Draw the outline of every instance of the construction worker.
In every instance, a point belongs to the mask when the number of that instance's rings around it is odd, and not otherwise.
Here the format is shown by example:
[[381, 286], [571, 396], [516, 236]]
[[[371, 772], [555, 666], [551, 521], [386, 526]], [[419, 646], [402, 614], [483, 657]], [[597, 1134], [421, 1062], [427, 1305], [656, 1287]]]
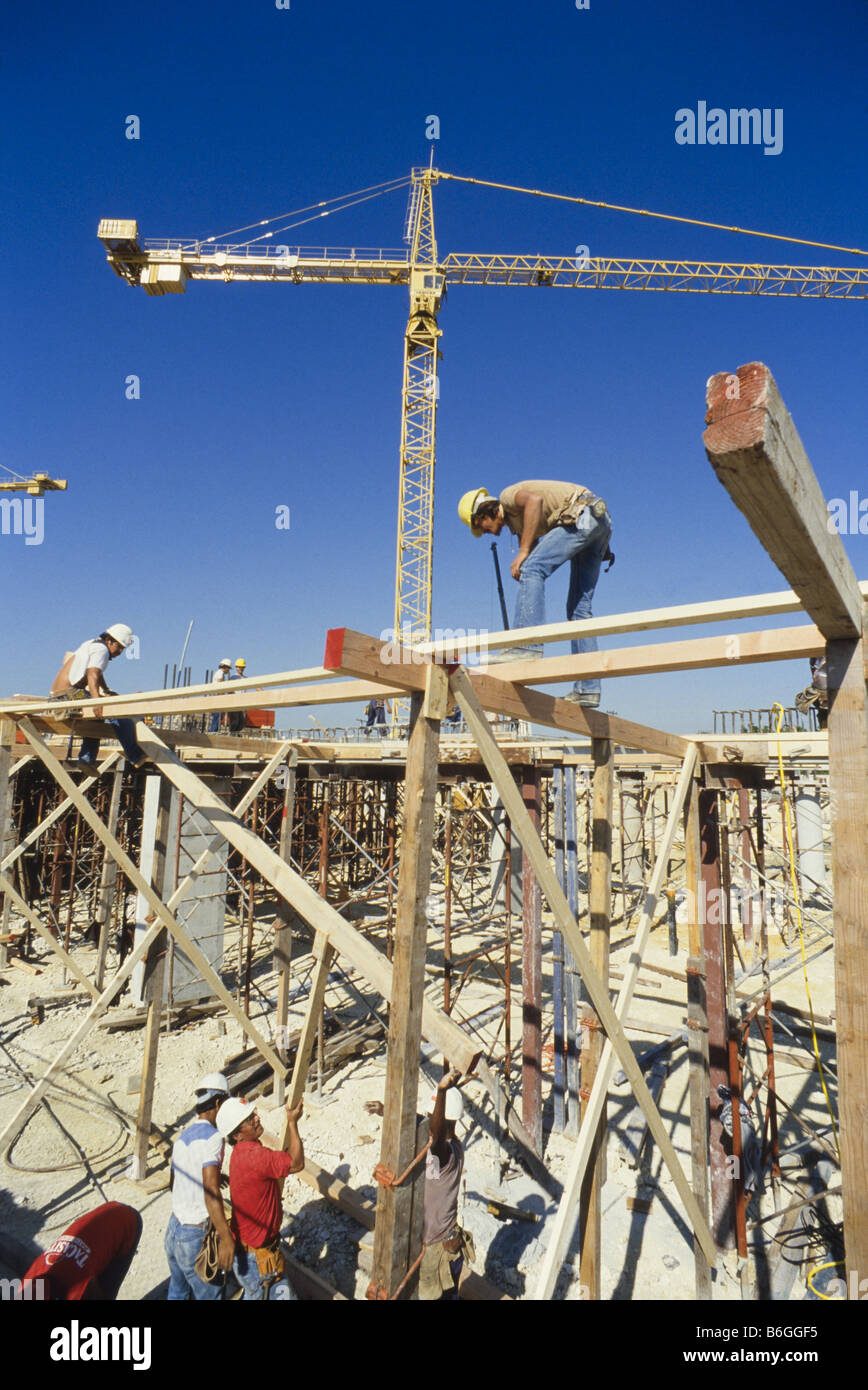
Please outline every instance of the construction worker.
[[[232, 678], [231, 670], [232, 664], [230, 658], [223, 658], [220, 662], [213, 678], [214, 683], [220, 683], [228, 681]], [[221, 716], [219, 712], [214, 712], [211, 717], [209, 729], [209, 733], [215, 733], [219, 731]]]
[[[52, 684], [50, 694], [51, 699], [84, 699], [117, 694], [107, 686], [103, 674], [109, 662], [130, 646], [133, 640], [133, 631], [126, 624], [114, 624], [95, 638], [84, 642], [74, 652], [68, 653]], [[136, 740], [134, 721], [125, 718], [109, 719], [104, 721], [115, 729], [127, 760], [136, 768], [149, 760]], [[98, 761], [99, 739], [87, 738], [82, 741], [78, 762], [83, 767], [94, 767]], [[93, 718], [102, 718], [102, 706], [95, 706], [92, 712]]]
[[167, 1297], [169, 1301], [210, 1301], [220, 1299], [223, 1293], [222, 1282], [207, 1283], [196, 1272], [194, 1266], [203, 1244], [209, 1219], [218, 1232], [218, 1264], [224, 1274], [231, 1270], [235, 1253], [235, 1241], [227, 1220], [220, 1191], [220, 1175], [224, 1150], [223, 1139], [215, 1123], [222, 1106], [229, 1103], [229, 1088], [224, 1075], [212, 1073], [203, 1077], [195, 1089], [197, 1119], [185, 1128], [173, 1146], [171, 1168], [172, 1208], [164, 1243], [170, 1270], [170, 1279]]
[[365, 736], [369, 737], [372, 728], [376, 727], [380, 737], [386, 734], [385, 716], [390, 707], [384, 699], [377, 697], [373, 697], [366, 706], [365, 711], [366, 722], [365, 727]]
[[[244, 729], [246, 722], [246, 711], [231, 711], [227, 719], [229, 733], [237, 733]], [[235, 660], [235, 668], [230, 675], [230, 679], [236, 680], [244, 677], [247, 663], [243, 657]]]
[[218, 1114], [217, 1123], [222, 1135], [232, 1146], [229, 1175], [230, 1195], [233, 1211], [233, 1223], [238, 1239], [238, 1249], [234, 1266], [235, 1275], [243, 1289], [244, 1301], [281, 1301], [295, 1298], [285, 1272], [285, 1261], [280, 1246], [280, 1231], [282, 1223], [282, 1180], [289, 1174], [299, 1172], [304, 1166], [304, 1151], [297, 1124], [303, 1113], [303, 1104], [287, 1105], [288, 1151], [267, 1149], [259, 1142], [264, 1129], [253, 1105], [234, 1098], [225, 1102]]
[[423, 1254], [420, 1267], [418, 1295], [420, 1300], [455, 1300], [465, 1256], [473, 1262], [473, 1239], [458, 1225], [458, 1198], [464, 1163], [464, 1150], [455, 1133], [456, 1123], [462, 1118], [464, 1111], [463, 1100], [457, 1088], [461, 1074], [453, 1068], [441, 1079], [429, 1102], [429, 1148], [426, 1157], [423, 1227]]
[[811, 684], [795, 696], [794, 704], [801, 713], [808, 713], [811, 708], [816, 708], [818, 729], [822, 731], [827, 728], [828, 718], [829, 697], [826, 658], [810, 658], [810, 666], [812, 677]]
[[[53, 1301], [114, 1301], [130, 1266], [141, 1236], [143, 1223], [139, 1212], [128, 1205], [114, 1201], [103, 1204], [75, 1220], [29, 1267], [22, 1281], [24, 1286], [34, 1281], [39, 1289], [36, 1296]], [[34, 1294], [23, 1289], [23, 1297], [30, 1298]]]
[[[591, 617], [591, 603], [603, 561], [615, 562], [608, 545], [613, 527], [604, 501], [578, 484], [547, 480], [533, 480], [516, 483], [493, 498], [484, 487], [465, 493], [458, 505], [459, 516], [477, 538], [484, 534], [499, 535], [505, 524], [519, 539], [518, 552], [511, 564], [511, 574], [519, 584], [514, 621], [515, 629], [545, 624], [544, 583], [557, 568], [569, 560], [570, 578], [566, 609], [567, 620], [574, 621]], [[600, 681], [593, 679], [576, 683], [572, 692], [565, 697], [582, 706], [594, 708], [600, 704]], [[513, 648], [503, 659], [527, 659], [541, 655], [542, 647]], [[573, 653], [597, 651], [596, 638], [584, 638], [570, 643]]]

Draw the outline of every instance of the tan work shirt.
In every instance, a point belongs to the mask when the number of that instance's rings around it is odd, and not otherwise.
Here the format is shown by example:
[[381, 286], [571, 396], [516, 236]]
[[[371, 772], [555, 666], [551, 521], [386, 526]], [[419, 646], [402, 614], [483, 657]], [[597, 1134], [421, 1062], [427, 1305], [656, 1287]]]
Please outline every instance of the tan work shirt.
[[504, 489], [499, 496], [506, 524], [512, 532], [521, 538], [523, 527], [523, 508], [516, 503], [516, 493], [527, 491], [542, 497], [543, 505], [540, 521], [534, 538], [534, 542], [558, 525], [573, 524], [589, 502], [593, 500], [595, 494], [578, 484], [549, 480], [532, 480], [519, 482]]

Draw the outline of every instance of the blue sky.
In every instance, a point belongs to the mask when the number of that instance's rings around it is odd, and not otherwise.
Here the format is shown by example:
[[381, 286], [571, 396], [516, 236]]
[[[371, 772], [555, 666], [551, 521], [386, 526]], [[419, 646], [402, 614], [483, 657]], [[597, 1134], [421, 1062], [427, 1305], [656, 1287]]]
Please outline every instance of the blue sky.
[[[113, 681], [122, 691], [159, 686], [195, 619], [188, 657], [196, 680], [223, 656], [245, 655], [250, 674], [319, 664], [327, 627], [345, 625], [377, 633], [392, 621], [405, 289], [191, 283], [185, 295], [151, 298], [114, 277], [95, 235], [100, 216], [136, 217], [143, 237], [210, 235], [403, 174], [429, 159], [426, 116], [440, 116], [434, 164], [451, 172], [854, 247], [868, 247], [864, 195], [866, 7], [858, 0], [836, 5], [834, 26], [816, 4], [606, 3], [579, 12], [572, 0], [504, 4], [290, 3], [151, 5], [135, 19], [100, 1], [81, 7], [50, 3], [5, 14], [3, 51], [3, 464], [69, 478], [69, 491], [46, 498], [44, 543], [0, 534], [4, 648], [2, 692], [42, 692], [66, 650], [112, 621], [128, 621], [140, 637], [140, 661], [115, 663]], [[706, 378], [755, 359], [771, 366], [827, 497], [867, 496], [865, 302], [454, 287], [444, 305], [435, 515], [434, 626], [500, 627], [490, 552], [458, 523], [457, 496], [477, 484], [494, 491], [523, 477], [573, 478], [607, 497], [618, 563], [597, 587], [595, 614], [774, 590], [786, 585], [715, 479], [701, 446]], [[604, 255], [830, 265], [865, 264], [863, 258], [444, 182], [435, 190], [439, 250]], [[603, 707], [670, 729], [710, 728], [712, 709], [788, 702], [807, 679], [802, 664], [609, 682]], [[783, 151], [769, 157], [760, 146], [677, 145], [675, 111], [699, 103], [783, 110]], [[400, 247], [407, 196], [404, 189], [298, 231], [302, 244]], [[868, 579], [868, 535], [843, 537], [858, 577]], [[551, 580], [549, 620], [562, 618], [567, 576]], [[278, 504], [291, 507], [290, 531], [273, 527]], [[140, 376], [141, 399], [124, 399], [127, 375]], [[140, 117], [141, 139], [125, 139], [127, 115]]]

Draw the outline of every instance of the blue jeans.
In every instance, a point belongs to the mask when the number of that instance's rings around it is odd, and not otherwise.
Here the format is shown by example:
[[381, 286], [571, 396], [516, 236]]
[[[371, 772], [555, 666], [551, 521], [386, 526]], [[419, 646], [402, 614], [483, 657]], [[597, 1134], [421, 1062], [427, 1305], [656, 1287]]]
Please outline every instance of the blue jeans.
[[[125, 756], [130, 762], [137, 762], [145, 755], [136, 740], [134, 721], [126, 718], [107, 719], [103, 722], [115, 729]], [[82, 742], [79, 758], [80, 762], [94, 765], [98, 762], [99, 750], [99, 739], [93, 738], [85, 738]]]
[[167, 1297], [169, 1301], [210, 1301], [222, 1299], [223, 1291], [222, 1282], [207, 1283], [199, 1278], [193, 1267], [204, 1240], [205, 1226], [182, 1225], [173, 1213], [170, 1217], [165, 1237], [164, 1246], [170, 1270], [170, 1279]]
[[285, 1277], [272, 1281], [266, 1290], [265, 1283], [259, 1271], [255, 1255], [239, 1245], [233, 1266], [233, 1273], [244, 1291], [242, 1301], [287, 1301], [296, 1299], [288, 1281]]
[[[542, 625], [546, 622], [544, 585], [550, 575], [564, 563], [570, 562], [570, 578], [566, 608], [567, 621], [575, 621], [592, 617], [591, 603], [612, 530], [611, 520], [607, 512], [597, 520], [587, 506], [574, 524], [557, 526], [541, 537], [522, 567], [513, 627], [518, 628]], [[592, 637], [570, 642], [572, 653], [593, 652], [598, 650], [597, 638]], [[576, 692], [600, 692], [599, 678], [575, 683]]]

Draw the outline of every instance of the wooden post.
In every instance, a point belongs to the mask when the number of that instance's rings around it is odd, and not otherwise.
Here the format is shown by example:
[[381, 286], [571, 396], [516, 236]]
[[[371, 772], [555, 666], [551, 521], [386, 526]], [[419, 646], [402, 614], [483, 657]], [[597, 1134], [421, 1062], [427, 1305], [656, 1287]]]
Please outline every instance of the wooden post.
[[[577, 1026], [579, 1008], [583, 998], [581, 978], [569, 947], [565, 947], [566, 1074], [568, 1099], [567, 1116], [568, 1131], [572, 1137], [578, 1136], [580, 1120], [580, 1068]], [[576, 767], [570, 765], [564, 768], [564, 807], [566, 894], [571, 912], [578, 922], [579, 906], [578, 873]]]
[[[523, 1026], [522, 1119], [538, 1153], [542, 1153], [542, 1037], [541, 1026], [542, 1004], [541, 955], [541, 897], [540, 888], [527, 853], [522, 853], [522, 958]], [[537, 768], [525, 767], [522, 774], [522, 797], [535, 831], [539, 834], [540, 818], [540, 778]]]
[[[611, 906], [612, 830], [614, 771], [614, 757], [611, 742], [595, 738], [592, 742], [593, 778], [593, 819], [590, 885], [590, 930], [589, 949], [592, 962], [603, 982], [608, 983]], [[580, 1281], [589, 1298], [595, 1300], [600, 1298], [601, 1239], [601, 1193], [604, 1174], [606, 1131], [606, 1109], [605, 1101], [599, 1118], [580, 1198], [580, 1219], [583, 1218]], [[586, 1005], [586, 1017], [583, 1021], [583, 1042], [581, 1059], [582, 1095], [589, 1098], [602, 1054], [603, 1040], [598, 1016], [591, 1005]]]
[[[129, 1175], [134, 1182], [143, 1180], [147, 1172], [147, 1159], [150, 1141], [160, 1028], [161, 1024], [168, 934], [165, 929], [160, 932], [143, 963], [144, 973], [142, 995], [148, 1007], [138, 1108]], [[168, 875], [167, 850], [173, 789], [163, 778], [160, 782], [155, 828], [153, 855], [150, 880], [154, 889], [162, 898], [166, 896], [166, 882]]]
[[868, 1275], [868, 1189], [864, 1178], [868, 1167], [868, 1106], [864, 1081], [868, 1071], [868, 857], [866, 853], [866, 828], [868, 824], [868, 703], [866, 693], [865, 639], [856, 642], [830, 641], [826, 650], [830, 703], [828, 720], [831, 812], [831, 857], [834, 899], [836, 1006], [838, 1033], [839, 1144], [841, 1163], [847, 1272], [858, 1280]]
[[[395, 1175], [402, 1175], [415, 1155], [423, 994], [427, 936], [426, 903], [430, 885], [431, 849], [438, 764], [439, 718], [426, 718], [422, 711], [423, 697], [417, 693], [412, 698], [405, 789], [405, 804], [398, 887], [381, 1156], [381, 1164]], [[419, 1252], [413, 1247], [413, 1191], [424, 1187], [424, 1163], [420, 1163], [399, 1187], [379, 1186], [375, 1232], [373, 1278], [368, 1297], [389, 1298], [395, 1292]], [[431, 666], [431, 682], [439, 684], [445, 696], [446, 672]]]
[[[552, 961], [553, 1045], [554, 1049], [553, 1070], [553, 1088], [554, 1104], [553, 1127], [558, 1133], [565, 1129], [565, 1077], [564, 1000], [564, 947], [562, 934], [556, 929], [553, 934]], [[563, 889], [567, 890], [565, 867], [564, 792], [564, 767], [554, 766], [553, 771], [555, 871]]]
[[[699, 1207], [707, 1219], [709, 1210], [708, 1156], [709, 1072], [708, 1027], [706, 1008], [706, 988], [701, 923], [699, 884], [700, 872], [699, 788], [692, 778], [684, 810], [685, 857], [685, 881], [688, 918], [688, 956], [686, 968], [690, 1117], [691, 1131], [691, 1165], [692, 1187]], [[695, 1287], [697, 1299], [711, 1299], [711, 1276], [709, 1264], [701, 1245], [694, 1236]]]
[[[103, 987], [111, 917], [117, 880], [117, 863], [104, 847], [95, 923], [98, 928], [98, 943], [95, 973], [95, 983], [100, 992]], [[113, 777], [107, 825], [109, 834], [116, 838], [118, 825], [123, 776], [122, 768], [116, 766]]]
[[[288, 1059], [288, 1022], [292, 948], [292, 936], [290, 924], [290, 908], [285, 899], [279, 897], [274, 925], [274, 945], [273, 956], [277, 977], [276, 1049], [284, 1064]], [[297, 753], [295, 749], [284, 767], [285, 781], [278, 850], [280, 858], [285, 862], [290, 862], [295, 798]], [[285, 1097], [285, 1076], [275, 1073], [273, 1094], [276, 1105], [283, 1105]]]

